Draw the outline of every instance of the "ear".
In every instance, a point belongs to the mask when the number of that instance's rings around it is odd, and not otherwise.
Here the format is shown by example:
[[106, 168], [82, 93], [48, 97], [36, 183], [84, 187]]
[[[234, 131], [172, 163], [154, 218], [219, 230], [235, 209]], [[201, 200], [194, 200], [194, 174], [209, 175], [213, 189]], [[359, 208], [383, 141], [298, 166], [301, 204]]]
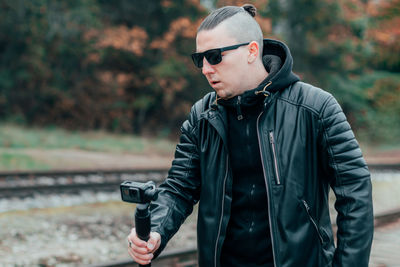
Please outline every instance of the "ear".
[[256, 41], [252, 41], [248, 46], [249, 47], [248, 54], [248, 63], [253, 63], [257, 58], [259, 54], [259, 46], [257, 42]]

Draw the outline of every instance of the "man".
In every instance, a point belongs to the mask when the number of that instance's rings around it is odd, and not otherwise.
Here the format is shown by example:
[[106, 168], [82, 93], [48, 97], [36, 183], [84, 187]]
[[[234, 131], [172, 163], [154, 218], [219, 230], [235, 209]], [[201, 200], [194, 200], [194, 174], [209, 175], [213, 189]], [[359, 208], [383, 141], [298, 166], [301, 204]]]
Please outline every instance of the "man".
[[[288, 49], [283, 43], [272, 40], [263, 40], [261, 29], [254, 19], [255, 8], [249, 4], [242, 7], [228, 6], [215, 10], [203, 21], [198, 30], [196, 41], [197, 52], [191, 55], [195, 65], [200, 68], [215, 92], [209, 93], [193, 106], [188, 119], [182, 124], [180, 142], [177, 146], [173, 163], [165, 182], [160, 186], [161, 192], [152, 206], [152, 235], [147, 243], [138, 239], [133, 228], [128, 238], [130, 256], [139, 263], [146, 264], [162, 250], [198, 202], [198, 254], [199, 266], [368, 266], [373, 230], [373, 217], [370, 174], [353, 133], [338, 103], [329, 93], [300, 81], [292, 71], [292, 58]], [[328, 192], [331, 187], [336, 195], [337, 225], [337, 246], [335, 247], [328, 207]]]

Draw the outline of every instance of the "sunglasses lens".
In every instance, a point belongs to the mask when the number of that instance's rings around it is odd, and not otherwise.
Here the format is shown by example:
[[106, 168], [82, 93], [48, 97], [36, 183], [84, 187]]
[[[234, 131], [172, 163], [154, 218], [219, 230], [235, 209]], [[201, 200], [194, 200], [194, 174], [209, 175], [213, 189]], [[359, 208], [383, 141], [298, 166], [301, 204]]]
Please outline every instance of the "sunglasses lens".
[[202, 68], [203, 64], [203, 60], [204, 54], [202, 53], [195, 53], [193, 54], [192, 55], [192, 59], [196, 67], [197, 66], [198, 68]]
[[194, 63], [198, 68], [202, 68], [203, 66], [203, 58], [205, 57], [209, 64], [214, 65], [215, 65], [221, 62], [222, 60], [221, 51], [218, 49], [212, 49], [214, 50], [209, 50], [205, 52], [201, 53], [196, 53], [192, 54], [192, 59]]
[[211, 65], [215, 65], [221, 62], [222, 60], [221, 51], [218, 49], [214, 49], [216, 50], [210, 50], [205, 52], [205, 56], [207, 60]]

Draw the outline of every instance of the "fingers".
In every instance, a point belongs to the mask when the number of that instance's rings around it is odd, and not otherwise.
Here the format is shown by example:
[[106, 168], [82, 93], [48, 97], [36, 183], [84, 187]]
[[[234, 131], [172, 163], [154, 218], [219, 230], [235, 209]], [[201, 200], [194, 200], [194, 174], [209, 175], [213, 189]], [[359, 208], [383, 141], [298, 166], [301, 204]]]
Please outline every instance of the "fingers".
[[150, 252], [154, 253], [159, 247], [161, 243], [161, 237], [159, 233], [155, 232], [151, 232], [150, 235], [150, 237], [147, 243], [147, 247]]
[[148, 242], [139, 239], [136, 232], [134, 227], [128, 237], [128, 242], [130, 242], [128, 248], [128, 252], [131, 257], [138, 263], [144, 265], [149, 264], [154, 257], [154, 253], [159, 247], [161, 243], [161, 238], [160, 234], [155, 232], [151, 232]]
[[142, 265], [146, 265], [150, 263], [153, 257], [154, 257], [152, 253], [148, 254], [138, 254], [134, 253], [131, 249], [128, 249], [128, 253], [135, 262]]
[[131, 247], [133, 247], [146, 248], [147, 244], [147, 242], [142, 240], [138, 237], [136, 233], [135, 228], [132, 228], [130, 235], [128, 237], [128, 241], [130, 240], [134, 246]]
[[146, 265], [150, 263], [151, 259], [154, 257], [153, 253], [149, 252], [148, 248], [147, 247], [147, 242], [140, 240], [136, 234], [135, 228], [134, 227], [128, 237], [128, 241], [132, 242], [128, 245], [128, 253], [132, 258], [134, 261], [142, 265]]

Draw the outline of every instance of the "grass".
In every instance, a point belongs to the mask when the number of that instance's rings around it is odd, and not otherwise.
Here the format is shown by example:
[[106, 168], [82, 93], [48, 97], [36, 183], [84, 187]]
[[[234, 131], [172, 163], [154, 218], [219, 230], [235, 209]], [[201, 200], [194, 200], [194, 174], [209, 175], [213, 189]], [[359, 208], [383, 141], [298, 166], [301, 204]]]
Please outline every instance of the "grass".
[[46, 170], [79, 167], [89, 167], [93, 159], [78, 161], [74, 164], [66, 162], [63, 163], [61, 159], [52, 158], [51, 153], [45, 153], [53, 150], [70, 151], [68, 150], [94, 152], [96, 155], [105, 154], [111, 155], [117, 159], [122, 158], [126, 155], [140, 155], [144, 156], [149, 155], [168, 156], [172, 155], [176, 144], [174, 142], [163, 139], [139, 137], [127, 134], [114, 134], [103, 131], [69, 131], [58, 128], [29, 128], [12, 124], [0, 124], [0, 171], [27, 170]]
[[154, 152], [163, 154], [172, 152], [175, 146], [174, 142], [161, 139], [153, 139], [124, 134], [114, 134], [101, 131], [91, 131], [85, 132], [73, 131], [73, 132], [55, 128], [42, 129], [36, 128], [29, 128], [8, 124], [2, 124], [0, 127], [0, 147], [12, 149], [30, 148], [51, 149], [80, 149], [90, 151], [112, 152], [123, 153], [143, 153]]
[[0, 170], [7, 170], [7, 171], [19, 169], [34, 169], [47, 170], [51, 167], [49, 165], [42, 162], [34, 159], [33, 157], [16, 152], [17, 153], [11, 152], [0, 152]]
[[[82, 154], [81, 151], [87, 151], [95, 153], [97, 157], [101, 154], [106, 154], [114, 158], [120, 162], [128, 155], [140, 155], [146, 157], [150, 155], [155, 155], [168, 157], [172, 156], [175, 148], [176, 142], [170, 141], [163, 139], [139, 137], [127, 134], [114, 134], [101, 131], [69, 131], [58, 128], [30, 128], [19, 126], [12, 124], [0, 124], [0, 171], [29, 170], [42, 170], [61, 169], [100, 168], [95, 156], [91, 158], [85, 157], [75, 160], [75, 154], [63, 157], [48, 152], [60, 149], [63, 155], [72, 149]], [[364, 156], [376, 156], [377, 154], [386, 153], [400, 155], [400, 144], [390, 145], [373, 145], [367, 142], [360, 144], [363, 150]], [[156, 160], [148, 158], [152, 165]], [[109, 162], [108, 166], [116, 166]], [[131, 166], [129, 161], [125, 166]], [[102, 160], [100, 164], [107, 163]]]

